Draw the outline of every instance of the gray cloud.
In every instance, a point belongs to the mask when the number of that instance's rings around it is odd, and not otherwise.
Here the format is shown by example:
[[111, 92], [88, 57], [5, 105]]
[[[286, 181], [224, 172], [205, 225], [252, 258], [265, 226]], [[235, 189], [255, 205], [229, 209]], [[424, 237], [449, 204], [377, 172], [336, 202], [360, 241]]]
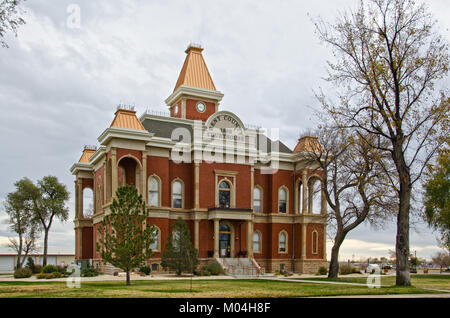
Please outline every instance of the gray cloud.
[[[80, 8], [81, 29], [70, 29], [67, 25], [69, 0], [55, 1], [26, 1], [26, 24], [20, 28], [18, 37], [8, 36], [9, 49], [0, 49], [0, 144], [2, 145], [0, 199], [13, 189], [13, 183], [26, 175], [35, 181], [49, 174], [55, 175], [72, 191], [69, 205], [73, 219], [73, 178], [68, 169], [80, 157], [83, 144], [95, 144], [98, 136], [111, 123], [116, 103], [135, 103], [138, 113], [142, 113], [147, 107], [166, 111], [164, 100], [172, 91], [185, 57], [184, 50], [190, 41], [199, 42], [205, 47], [204, 56], [217, 88], [226, 94], [220, 108], [234, 112], [245, 122], [269, 128], [280, 128], [280, 139], [291, 148], [295, 147], [299, 131], [316, 126], [313, 111], [319, 107], [312, 91], [325, 83], [321, 79], [325, 74], [325, 61], [331, 57], [328, 48], [321, 45], [315, 36], [310, 17], [321, 15], [324, 19], [333, 20], [337, 10], [358, 4], [353, 0], [317, 1], [263, 1], [249, 0], [234, 2], [232, 6], [226, 1], [113, 1], [76, 1]], [[50, 236], [51, 252], [74, 251], [73, 224], [56, 222]], [[449, 39], [448, 1], [430, 1], [430, 7], [441, 25], [442, 33]], [[379, 242], [392, 242], [393, 233], [358, 231], [351, 237]], [[5, 237], [6, 225], [0, 223], [0, 236]], [[435, 237], [428, 231], [428, 241]], [[0, 212], [0, 219], [6, 215]]]

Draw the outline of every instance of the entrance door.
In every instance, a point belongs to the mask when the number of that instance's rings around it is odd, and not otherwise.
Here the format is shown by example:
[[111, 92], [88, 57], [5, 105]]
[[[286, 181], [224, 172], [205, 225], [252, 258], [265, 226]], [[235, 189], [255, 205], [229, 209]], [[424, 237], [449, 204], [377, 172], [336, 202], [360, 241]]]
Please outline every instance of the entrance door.
[[219, 233], [219, 243], [220, 257], [223, 258], [229, 258], [231, 255], [231, 249], [230, 238], [230, 234], [225, 234], [221, 233], [220, 235]]
[[231, 231], [228, 225], [224, 224], [221, 224], [219, 228], [219, 256], [222, 258], [230, 258], [231, 256]]

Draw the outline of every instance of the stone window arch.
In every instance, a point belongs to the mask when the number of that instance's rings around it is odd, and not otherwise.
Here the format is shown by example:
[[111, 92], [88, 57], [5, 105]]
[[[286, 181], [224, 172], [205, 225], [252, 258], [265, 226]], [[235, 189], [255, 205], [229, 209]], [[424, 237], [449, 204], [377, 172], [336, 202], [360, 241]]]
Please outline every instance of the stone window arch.
[[288, 235], [286, 231], [285, 230], [281, 230], [278, 237], [278, 252], [281, 254], [288, 253]]
[[312, 246], [312, 254], [318, 254], [318, 241], [319, 235], [317, 230], [313, 230], [312, 233], [312, 242], [311, 240]]
[[262, 251], [262, 236], [260, 232], [261, 231], [255, 231], [253, 234], [252, 240], [253, 246], [253, 252], [256, 253], [261, 253]]
[[179, 178], [177, 178], [172, 181], [171, 187], [172, 193], [172, 201], [171, 199], [172, 204], [172, 208], [184, 208], [184, 182]]
[[278, 191], [278, 213], [287, 213], [289, 210], [289, 192], [287, 187], [283, 185], [283, 186], [280, 187]]
[[161, 199], [162, 195], [161, 190], [161, 180], [158, 175], [152, 174], [148, 179], [148, 202], [149, 206], [158, 207], [162, 206], [161, 205]]
[[263, 209], [263, 188], [258, 185], [256, 185], [253, 190], [253, 208], [254, 212], [258, 213], [262, 213]]
[[161, 250], [161, 231], [159, 227], [155, 226], [154, 225], [155, 231], [156, 233], [154, 242], [150, 245], [150, 248], [155, 252], [160, 252]]
[[224, 208], [231, 208], [233, 190], [232, 185], [232, 183], [226, 178], [219, 181], [218, 190], [219, 207]]

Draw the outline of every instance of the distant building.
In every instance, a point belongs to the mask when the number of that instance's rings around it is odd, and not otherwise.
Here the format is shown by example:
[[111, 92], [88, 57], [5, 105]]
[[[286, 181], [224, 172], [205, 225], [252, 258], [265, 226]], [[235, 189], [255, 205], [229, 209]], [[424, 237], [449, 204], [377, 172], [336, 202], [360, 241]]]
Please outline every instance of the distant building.
[[[47, 254], [47, 264], [52, 265], [59, 266], [63, 266], [68, 265], [75, 261], [75, 254]], [[0, 272], [13, 272], [17, 263], [17, 254], [0, 254]], [[43, 254], [32, 254], [25, 257], [24, 266], [25, 266], [27, 262], [28, 257], [32, 258], [35, 264], [39, 264], [42, 265], [43, 261]]]
[[[86, 147], [79, 161], [72, 166], [71, 171], [76, 177], [75, 185], [76, 213], [75, 220], [75, 259], [92, 259], [95, 265], [105, 269], [99, 252], [95, 249], [99, 224], [108, 212], [118, 186], [126, 184], [133, 184], [143, 196], [151, 213], [147, 221], [158, 228], [158, 236], [153, 248], [155, 253], [148, 263], [154, 270], [158, 270], [166, 242], [175, 220], [181, 216], [189, 226], [193, 243], [198, 250], [201, 262], [206, 264], [218, 258], [232, 258], [243, 257], [253, 259], [268, 272], [283, 269], [300, 273], [315, 272], [326, 263], [326, 203], [321, 188], [322, 172], [307, 162], [305, 153], [322, 150], [315, 137], [302, 137], [293, 151], [279, 141], [272, 141], [257, 128], [244, 125], [238, 116], [228, 111], [219, 110], [219, 103], [224, 95], [216, 89], [202, 55], [202, 48], [191, 44], [186, 51], [187, 56], [173, 91], [166, 100], [170, 115], [146, 112], [139, 119], [132, 107], [119, 106], [111, 124], [98, 138], [101, 147]], [[94, 209], [82, 211], [87, 199]], [[93, 193], [92, 197], [83, 199], [88, 189]], [[257, 113], [258, 105], [241, 105], [253, 108]], [[219, 141], [220, 147], [215, 147], [211, 140]], [[299, 118], [291, 118], [294, 123]]]

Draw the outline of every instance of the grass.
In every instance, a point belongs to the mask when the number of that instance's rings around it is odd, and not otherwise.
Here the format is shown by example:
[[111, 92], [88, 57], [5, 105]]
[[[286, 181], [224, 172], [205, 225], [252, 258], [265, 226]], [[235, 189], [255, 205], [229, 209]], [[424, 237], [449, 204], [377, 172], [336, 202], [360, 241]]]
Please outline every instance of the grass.
[[79, 289], [72, 289], [67, 287], [65, 282], [0, 282], [0, 297], [43, 298], [79, 298], [87, 297], [91, 298], [132, 297], [139, 298], [143, 297], [158, 298], [187, 298], [191, 297], [206, 298], [257, 298], [261, 297], [270, 298], [295, 297], [378, 294], [410, 294], [433, 293], [432, 291], [422, 289], [416, 286], [406, 287], [400, 287], [392, 286], [373, 289], [363, 286], [320, 284], [261, 280], [193, 280], [192, 285], [193, 292], [190, 292], [190, 280], [132, 281], [132, 286], [126, 286], [124, 282], [82, 282]]
[[[450, 275], [428, 274], [426, 275], [411, 275], [411, 282], [412, 286], [419, 288], [428, 288], [446, 290], [450, 291]], [[345, 282], [352, 283], [360, 283], [365, 284], [367, 280], [367, 277], [348, 277], [342, 276], [335, 279], [323, 278], [319, 278], [297, 279], [300, 280], [327, 281]], [[388, 285], [392, 286], [395, 285], [395, 276], [387, 276], [381, 275], [381, 285]]]

